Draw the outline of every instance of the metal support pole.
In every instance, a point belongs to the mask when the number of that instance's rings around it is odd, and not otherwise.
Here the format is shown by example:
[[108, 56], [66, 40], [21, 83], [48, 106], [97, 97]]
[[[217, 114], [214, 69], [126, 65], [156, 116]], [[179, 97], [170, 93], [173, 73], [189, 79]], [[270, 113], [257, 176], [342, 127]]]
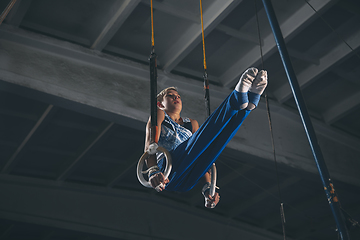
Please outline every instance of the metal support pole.
[[320, 148], [318, 144], [317, 138], [310, 119], [299, 85], [288, 54], [283, 36], [270, 0], [262, 0], [266, 12], [272, 29], [273, 33], [289, 82], [303, 125], [318, 169], [330, 207], [335, 219], [339, 234], [342, 240], [346, 240], [350, 239], [343, 215], [340, 208], [340, 203], [336, 195], [335, 190], [328, 171]]

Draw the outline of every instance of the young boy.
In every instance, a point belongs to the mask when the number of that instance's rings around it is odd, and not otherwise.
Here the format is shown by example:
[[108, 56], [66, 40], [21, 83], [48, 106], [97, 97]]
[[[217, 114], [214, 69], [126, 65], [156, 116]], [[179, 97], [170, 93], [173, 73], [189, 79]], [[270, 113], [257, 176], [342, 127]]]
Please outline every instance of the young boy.
[[[248, 115], [257, 105], [264, 90], [267, 85], [267, 72], [263, 70], [259, 71], [255, 68], [249, 68], [242, 75], [234, 90], [200, 127], [196, 120], [181, 117], [182, 103], [181, 98], [175, 87], [166, 88], [159, 93], [157, 99], [157, 127], [156, 138], [158, 145], [163, 147], [170, 152], [172, 159], [172, 170], [168, 179], [165, 179], [162, 172], [165, 166], [162, 154], [152, 155], [148, 158], [146, 163], [149, 168], [149, 181], [152, 187], [160, 191], [164, 190], [177, 191], [187, 191], [194, 187], [203, 176], [205, 183], [202, 192], [205, 198], [205, 206], [209, 208], [215, 207], [221, 198], [217, 192], [213, 197], [209, 195], [210, 183], [210, 175], [208, 171], [227, 144], [235, 134], [244, 120]], [[147, 151], [150, 145], [150, 130], [151, 126], [149, 118], [146, 129], [145, 151]]]

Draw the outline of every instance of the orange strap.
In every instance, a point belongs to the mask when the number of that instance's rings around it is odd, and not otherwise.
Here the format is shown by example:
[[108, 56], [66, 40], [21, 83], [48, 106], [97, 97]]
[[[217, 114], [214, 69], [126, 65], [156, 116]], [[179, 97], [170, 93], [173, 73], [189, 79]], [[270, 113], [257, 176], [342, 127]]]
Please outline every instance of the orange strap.
[[152, 47], [154, 47], [154, 28], [153, 13], [153, 1], [151, 0], [151, 22], [152, 36], [152, 40], [151, 38], [152, 42]]
[[202, 37], [203, 53], [203, 59], [204, 57], [203, 61], [204, 69], [206, 72], [207, 67], [206, 62], [205, 47], [204, 34], [203, 16], [202, 5], [202, 1], [200, 0], [200, 11], [201, 19], [202, 33]]

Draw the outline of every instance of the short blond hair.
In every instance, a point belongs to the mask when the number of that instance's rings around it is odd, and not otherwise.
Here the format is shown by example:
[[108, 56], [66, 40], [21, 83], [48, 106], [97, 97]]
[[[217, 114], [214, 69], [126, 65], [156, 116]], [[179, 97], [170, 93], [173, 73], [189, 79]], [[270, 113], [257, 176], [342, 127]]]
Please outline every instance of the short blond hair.
[[162, 91], [158, 93], [157, 98], [157, 102], [162, 102], [164, 97], [167, 93], [168, 91], [173, 90], [177, 92], [178, 92], [177, 88], [175, 87], [169, 87], [162, 90]]

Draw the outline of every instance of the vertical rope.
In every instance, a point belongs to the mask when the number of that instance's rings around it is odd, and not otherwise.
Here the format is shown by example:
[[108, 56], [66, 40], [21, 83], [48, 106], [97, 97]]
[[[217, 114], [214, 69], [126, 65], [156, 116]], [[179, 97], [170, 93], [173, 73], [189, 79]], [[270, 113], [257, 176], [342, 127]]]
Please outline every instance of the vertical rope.
[[[276, 150], [275, 146], [273, 130], [272, 125], [270, 110], [267, 92], [265, 89], [265, 94], [264, 94], [266, 105], [268, 119], [272, 145], [273, 155], [277, 180], [277, 184], [280, 203], [280, 213], [282, 224], [283, 238], [286, 240], [285, 225], [286, 222], [285, 217], [284, 206], [281, 195], [280, 186], [279, 176], [278, 171], [276, 155]], [[255, 6], [256, 18], [257, 26], [259, 41], [260, 49], [261, 61], [262, 69], [264, 69], [264, 64], [262, 47], [261, 42], [261, 36], [258, 17], [258, 9], [257, 5], [256, 0], [254, 0]]]
[[203, 55], [203, 60], [204, 74], [203, 78], [204, 78], [205, 99], [205, 108], [207, 117], [211, 116], [210, 115], [210, 104], [209, 83], [207, 71], [206, 57], [205, 50], [204, 30], [203, 17], [202, 1], [200, 0], [200, 13], [201, 19], [202, 33], [202, 37]]
[[151, 27], [152, 35], [151, 39], [152, 45], [152, 51], [154, 51], [154, 28], [153, 13], [153, 2], [154, 1], [150, 0], [151, 2], [150, 6], [151, 4]]
[[202, 0], [200, 0], [200, 10], [201, 20], [202, 34], [202, 38], [203, 54], [203, 63], [204, 69], [206, 72], [207, 68], [206, 61], [205, 48], [204, 33], [203, 15], [202, 4]]

